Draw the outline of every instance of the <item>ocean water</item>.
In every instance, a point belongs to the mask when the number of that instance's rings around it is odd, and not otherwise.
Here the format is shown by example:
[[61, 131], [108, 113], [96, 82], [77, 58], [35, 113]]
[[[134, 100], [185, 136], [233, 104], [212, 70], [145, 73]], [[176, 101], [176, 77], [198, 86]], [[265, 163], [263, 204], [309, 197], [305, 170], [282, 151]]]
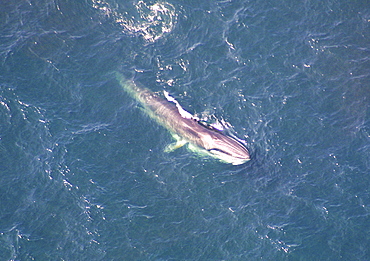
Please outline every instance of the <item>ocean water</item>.
[[[79, 1], [57, 0], [11, 0], [0, 3], [0, 260], [370, 260], [370, 3], [366, 1], [324, 0], [291, 1], [229, 0], [218, 1], [168, 0], [91, 0]], [[199, 158], [184, 147], [169, 153], [163, 151], [173, 141], [169, 133], [146, 115], [122, 89], [115, 77], [117, 71], [154, 91], [167, 90], [185, 109], [202, 118], [216, 118], [230, 124], [233, 133], [247, 142], [253, 160], [241, 166], [233, 166], [209, 159]]]

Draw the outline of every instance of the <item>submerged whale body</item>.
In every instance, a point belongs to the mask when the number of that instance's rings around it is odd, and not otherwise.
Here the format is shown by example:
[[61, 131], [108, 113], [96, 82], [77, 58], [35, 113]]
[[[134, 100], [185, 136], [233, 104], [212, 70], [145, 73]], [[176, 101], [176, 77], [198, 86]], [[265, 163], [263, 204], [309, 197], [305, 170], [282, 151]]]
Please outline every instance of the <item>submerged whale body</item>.
[[176, 149], [188, 143], [188, 148], [202, 155], [207, 155], [218, 159], [226, 163], [230, 163], [234, 165], [240, 165], [250, 160], [250, 155], [247, 149], [242, 143], [235, 139], [210, 126], [203, 123], [182, 108], [178, 102], [166, 92], [164, 94], [167, 100], [164, 99], [157, 94], [152, 92], [146, 88], [138, 87], [134, 82], [125, 80], [121, 74], [117, 73], [117, 78], [124, 89], [133, 97], [142, 104], [145, 110], [148, 114], [171, 132], [177, 141], [176, 145], [170, 145], [167, 150]]

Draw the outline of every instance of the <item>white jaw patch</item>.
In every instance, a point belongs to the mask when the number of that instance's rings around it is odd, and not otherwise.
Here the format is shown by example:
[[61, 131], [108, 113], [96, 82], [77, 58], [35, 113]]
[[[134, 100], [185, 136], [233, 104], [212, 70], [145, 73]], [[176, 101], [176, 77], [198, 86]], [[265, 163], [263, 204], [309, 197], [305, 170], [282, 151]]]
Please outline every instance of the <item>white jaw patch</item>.
[[250, 159], [237, 158], [230, 155], [228, 155], [220, 151], [214, 150], [213, 150], [209, 152], [214, 155], [216, 157], [222, 161], [226, 163], [229, 163], [233, 165], [240, 165], [248, 161]]

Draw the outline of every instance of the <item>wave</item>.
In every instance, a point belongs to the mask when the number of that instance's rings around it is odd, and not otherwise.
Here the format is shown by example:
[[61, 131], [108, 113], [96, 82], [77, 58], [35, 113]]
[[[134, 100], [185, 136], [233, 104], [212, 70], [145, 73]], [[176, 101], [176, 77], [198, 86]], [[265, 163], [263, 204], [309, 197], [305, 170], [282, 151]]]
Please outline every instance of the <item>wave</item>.
[[171, 32], [173, 30], [176, 20], [177, 15], [174, 6], [171, 4], [163, 1], [155, 3], [151, 5], [146, 4], [144, 1], [139, 1], [133, 6], [136, 10], [132, 12], [124, 11], [116, 4], [115, 7], [106, 1], [102, 0], [92, 0], [93, 6], [96, 9], [100, 11], [106, 16], [114, 20], [114, 22], [120, 26], [125, 33], [135, 36], [142, 36], [145, 41], [150, 42], [154, 42], [161, 38], [166, 34]]

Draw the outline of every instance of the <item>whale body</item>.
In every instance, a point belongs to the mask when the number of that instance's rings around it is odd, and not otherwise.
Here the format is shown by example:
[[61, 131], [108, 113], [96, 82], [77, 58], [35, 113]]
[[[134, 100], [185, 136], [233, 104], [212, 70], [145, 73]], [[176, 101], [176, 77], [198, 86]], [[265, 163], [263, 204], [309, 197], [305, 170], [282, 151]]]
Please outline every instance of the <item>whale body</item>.
[[248, 149], [237, 139], [227, 135], [213, 127], [204, 123], [182, 108], [178, 102], [166, 92], [164, 92], [165, 99], [146, 88], [140, 87], [132, 81], [126, 80], [121, 74], [117, 73], [117, 78], [124, 90], [126, 91], [141, 104], [148, 115], [170, 131], [173, 136], [177, 141], [177, 144], [168, 146], [167, 151], [175, 149], [187, 144], [189, 149], [196, 152], [201, 155], [207, 155], [217, 159], [223, 162], [238, 165], [242, 164], [250, 160], [250, 155]]

